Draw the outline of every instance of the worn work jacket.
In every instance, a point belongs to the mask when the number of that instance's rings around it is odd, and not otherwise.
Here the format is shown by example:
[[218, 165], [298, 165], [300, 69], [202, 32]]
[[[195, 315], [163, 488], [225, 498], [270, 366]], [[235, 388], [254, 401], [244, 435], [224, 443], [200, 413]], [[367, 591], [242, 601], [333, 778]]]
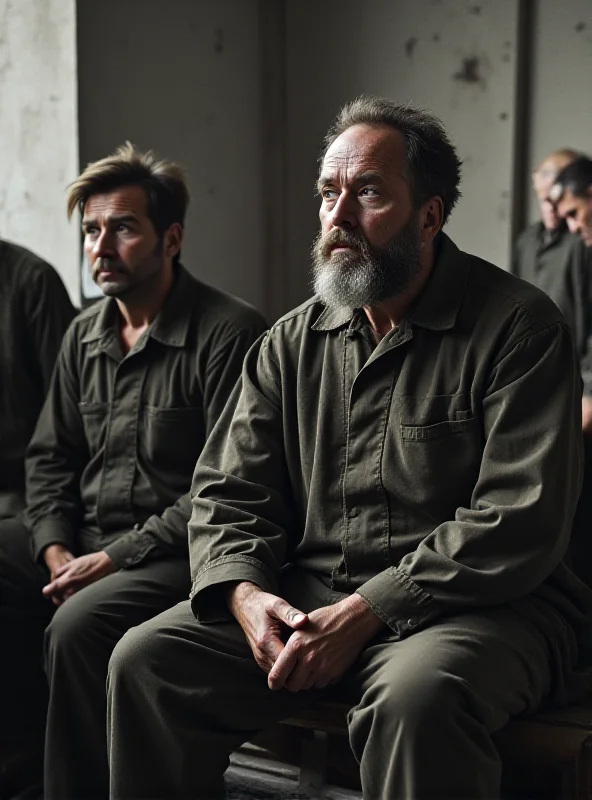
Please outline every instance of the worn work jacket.
[[592, 394], [592, 371], [589, 366], [590, 356], [590, 338], [592, 319], [592, 250], [586, 248], [580, 237], [561, 229], [548, 236], [541, 221], [525, 228], [516, 242], [512, 264], [512, 272], [543, 290], [559, 307], [572, 331], [580, 360], [586, 394]]
[[51, 376], [64, 333], [76, 313], [65, 288], [56, 270], [29, 250], [0, 239], [0, 516], [12, 516], [23, 509], [25, 493], [25, 453], [49, 387]]
[[442, 233], [437, 261], [424, 290], [404, 320], [376, 346], [363, 311], [346, 308], [331, 311], [314, 298], [279, 320], [246, 359], [236, 404], [216, 428], [197, 465], [193, 486], [193, 513], [189, 528], [192, 577], [192, 606], [199, 620], [211, 621], [225, 617], [222, 583], [244, 579], [276, 593], [281, 569], [288, 563], [315, 574], [336, 592], [359, 592], [395, 635], [404, 638], [444, 613], [514, 602], [532, 593], [554, 605], [574, 624], [585, 624], [592, 593], [562, 565], [581, 483], [582, 449], [579, 371], [571, 334], [557, 307], [540, 290], [475, 257], [462, 252]]
[[259, 313], [245, 303], [198, 281], [179, 266], [174, 286], [153, 323], [127, 355], [123, 354], [118, 333], [118, 311], [115, 299], [107, 299], [81, 313], [66, 334], [49, 394], [27, 454], [27, 512], [37, 557], [51, 543], [62, 543], [75, 553], [80, 551], [79, 535], [84, 537], [85, 549], [105, 549], [118, 567], [132, 566], [150, 553], [187, 554], [187, 524], [191, 509], [188, 493], [196, 461], [239, 376], [245, 353], [267, 326]]

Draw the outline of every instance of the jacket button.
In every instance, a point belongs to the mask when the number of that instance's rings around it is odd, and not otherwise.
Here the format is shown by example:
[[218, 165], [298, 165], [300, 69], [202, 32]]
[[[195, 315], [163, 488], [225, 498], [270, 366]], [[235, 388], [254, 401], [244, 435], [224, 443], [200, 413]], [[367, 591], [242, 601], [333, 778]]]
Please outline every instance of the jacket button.
[[351, 518], [355, 518], [359, 516], [361, 512], [360, 508], [355, 506], [350, 509], [349, 513], [349, 517]]
[[412, 617], [407, 620], [407, 626], [409, 629], [413, 629], [417, 627], [419, 623], [417, 619]]

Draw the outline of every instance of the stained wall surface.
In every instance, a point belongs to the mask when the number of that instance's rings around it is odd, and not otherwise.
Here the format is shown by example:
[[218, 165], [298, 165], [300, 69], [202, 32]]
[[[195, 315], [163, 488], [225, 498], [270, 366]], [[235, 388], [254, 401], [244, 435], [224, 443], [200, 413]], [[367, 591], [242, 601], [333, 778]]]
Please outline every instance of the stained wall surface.
[[261, 187], [261, 129], [258, 8], [256, 0], [169, 0], [142, 0], [140, 15], [135, 0], [79, 1], [80, 154], [82, 164], [106, 155], [127, 139], [143, 149], [154, 149], [159, 155], [179, 161], [187, 170], [192, 198], [186, 221], [186, 235], [181, 260], [194, 274], [261, 307], [263, 303]]
[[[592, 62], [592, 8], [589, 0], [364, 0], [169, 0], [142, 0], [140, 16], [136, 0], [44, 0], [40, 2], [0, 1], [0, 235], [21, 242], [56, 264], [75, 299], [79, 294], [79, 235], [76, 225], [67, 225], [64, 213], [64, 188], [86, 162], [103, 156], [126, 138], [186, 165], [192, 193], [183, 258], [192, 272], [276, 315], [309, 296], [309, 247], [318, 225], [318, 199], [313, 195], [321, 136], [340, 105], [360, 93], [373, 93], [431, 108], [442, 119], [463, 160], [463, 197], [447, 229], [460, 246], [506, 268], [518, 217], [536, 218], [535, 200], [528, 192], [531, 168], [547, 151], [566, 144], [592, 152], [592, 94], [588, 88]], [[530, 75], [524, 96], [518, 97], [518, 57], [525, 52], [525, 32]], [[534, 13], [526, 30], [518, 31], [519, 9], [528, 6]], [[526, 215], [519, 209], [516, 187], [526, 190]]]
[[[529, 173], [550, 151], [562, 147], [572, 147], [592, 155], [592, 3], [588, 0], [537, 0], [534, 5], [532, 36], [532, 55], [529, 139], [529, 152], [524, 171], [524, 179], [529, 182]], [[535, 196], [529, 193], [529, 214], [531, 219], [536, 219], [537, 213]]]
[[287, 5], [288, 190], [285, 197], [289, 207], [287, 242], [289, 270], [288, 301], [293, 305], [308, 295], [308, 249], [317, 225], [318, 201], [312, 193], [317, 172], [316, 161], [324, 131], [339, 106], [362, 92], [384, 96], [399, 102], [428, 107], [441, 118], [463, 161], [462, 199], [446, 229], [459, 246], [507, 268], [511, 242], [511, 192], [514, 164], [513, 122], [516, 92], [517, 1], [498, 0], [494, 3], [459, 0], [370, 0], [361, 7], [359, 0], [302, 0]]

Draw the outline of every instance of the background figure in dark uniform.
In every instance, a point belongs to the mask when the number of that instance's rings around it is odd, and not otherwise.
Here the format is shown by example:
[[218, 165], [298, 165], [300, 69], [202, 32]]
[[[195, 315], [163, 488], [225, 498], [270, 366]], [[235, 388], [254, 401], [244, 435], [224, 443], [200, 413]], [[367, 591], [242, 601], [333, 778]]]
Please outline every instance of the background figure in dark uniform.
[[222, 798], [229, 753], [264, 727], [318, 700], [335, 684], [352, 703], [348, 719], [350, 744], [359, 763], [364, 800], [499, 798], [502, 765], [490, 736], [513, 716], [535, 710], [543, 701], [565, 702], [589, 687], [590, 672], [579, 650], [580, 636], [591, 628], [592, 592], [563, 565], [581, 481], [580, 373], [571, 333], [556, 305], [539, 289], [459, 249], [441, 230], [459, 195], [459, 160], [439, 121], [423, 110], [363, 97], [343, 109], [325, 139], [318, 185], [321, 231], [312, 251], [316, 295], [278, 321], [246, 357], [237, 403], [228, 406], [198, 461], [192, 487], [193, 515], [189, 526], [192, 598], [127, 632], [112, 653], [107, 693], [113, 800]]
[[54, 366], [64, 333], [76, 313], [60, 277], [52, 266], [25, 248], [0, 239], [0, 519], [16, 516], [25, 506], [25, 453], [47, 393]]
[[564, 220], [559, 216], [549, 196], [551, 188], [559, 172], [578, 157], [577, 151], [565, 148], [553, 152], [545, 157], [532, 175], [533, 187], [540, 209], [541, 219], [524, 230], [517, 239], [514, 249], [511, 270], [516, 275], [534, 284], [544, 291], [560, 308], [573, 333], [578, 353], [583, 356], [586, 350], [586, 341], [590, 315], [589, 301], [590, 285], [588, 256], [580, 239], [569, 232]]
[[[46, 262], [25, 248], [0, 239], [0, 562], [10, 557], [10, 542], [18, 535], [27, 543], [28, 539], [18, 518], [25, 505], [25, 452], [50, 385], [51, 376], [63, 336], [76, 311], [56, 270]], [[40, 658], [39, 635], [33, 638], [38, 643], [32, 650], [30, 637], [23, 635], [26, 627], [41, 631], [47, 618], [23, 615], [20, 609], [10, 608], [2, 601], [6, 587], [0, 579], [0, 613], [3, 623], [0, 681], [0, 793], [20, 781], [20, 776], [31, 771], [34, 746], [30, 733], [31, 725], [38, 731], [43, 720], [46, 701], [46, 683], [38, 668]], [[36, 663], [31, 675], [27, 671], [27, 664]], [[26, 694], [19, 693], [19, 685], [26, 688]]]
[[187, 597], [190, 589], [187, 538], [190, 503], [188, 496], [195, 461], [235, 386], [247, 350], [266, 328], [265, 321], [253, 307], [193, 278], [179, 262], [188, 192], [183, 172], [175, 165], [138, 151], [128, 144], [109, 157], [88, 166], [69, 190], [68, 211], [81, 211], [85, 252], [94, 278], [108, 298], [81, 312], [66, 333], [56, 366], [51, 387], [27, 453], [27, 522], [32, 537], [34, 557], [23, 551], [17, 568], [27, 573], [10, 595], [15, 605], [53, 608], [55, 612], [46, 634], [46, 667], [50, 690], [45, 753], [44, 797], [48, 800], [77, 800], [108, 797], [108, 776], [105, 734], [105, 680], [110, 653], [123, 632]]
[[[589, 323], [582, 360], [583, 393], [582, 404], [582, 424], [585, 448], [585, 470], [582, 490], [574, 523], [574, 531], [571, 548], [571, 558], [574, 571], [592, 587], [592, 324]], [[550, 191], [550, 196], [558, 215], [586, 250], [589, 265], [592, 264], [592, 160], [584, 155], [568, 164], [558, 175]], [[588, 309], [592, 309], [592, 290], [587, 297]]]

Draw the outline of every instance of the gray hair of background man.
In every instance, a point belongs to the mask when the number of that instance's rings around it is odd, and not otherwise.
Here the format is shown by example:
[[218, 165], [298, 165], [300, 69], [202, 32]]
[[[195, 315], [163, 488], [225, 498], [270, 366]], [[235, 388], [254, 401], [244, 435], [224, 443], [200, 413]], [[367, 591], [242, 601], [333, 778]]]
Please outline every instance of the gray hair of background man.
[[592, 159], [586, 156], [580, 156], [560, 172], [557, 177], [551, 191], [551, 197], [554, 203], [558, 202], [567, 190], [576, 197], [589, 197], [592, 186]]
[[[96, 195], [109, 193], [125, 186], [139, 186], [144, 190], [147, 200], [147, 213], [161, 242], [165, 233], [172, 224], [178, 223], [183, 227], [187, 208], [190, 198], [185, 173], [179, 165], [167, 160], [158, 160], [152, 151], [141, 151], [128, 141], [112, 154], [98, 161], [89, 163], [81, 175], [68, 187], [67, 204], [68, 219], [78, 207], [82, 215], [88, 198]], [[173, 258], [173, 263], [178, 263], [180, 253]]]
[[431, 197], [441, 197], [443, 204], [443, 225], [447, 221], [451, 211], [461, 196], [459, 189], [461, 162], [439, 119], [427, 111], [407, 105], [398, 105], [386, 99], [362, 96], [344, 106], [340, 111], [326, 134], [320, 160], [322, 162], [328, 149], [338, 136], [350, 127], [360, 124], [392, 127], [402, 134], [406, 143], [406, 164], [403, 176], [410, 187], [415, 208], [419, 207]]
[[[566, 147], [557, 149], [546, 155], [533, 171], [532, 175], [533, 179], [536, 177], [543, 179], [555, 178], [561, 170], [581, 156], [581, 153], [571, 148]], [[563, 164], [558, 170], [557, 164]]]

